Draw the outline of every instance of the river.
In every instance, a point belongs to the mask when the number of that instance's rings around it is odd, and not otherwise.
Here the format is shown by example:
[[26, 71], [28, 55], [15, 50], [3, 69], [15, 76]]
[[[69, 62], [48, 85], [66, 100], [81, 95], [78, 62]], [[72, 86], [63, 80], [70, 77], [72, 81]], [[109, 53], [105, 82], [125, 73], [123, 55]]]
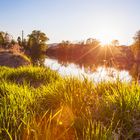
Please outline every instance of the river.
[[57, 71], [60, 75], [67, 77], [71, 76], [72, 77], [76, 77], [82, 79], [86, 77], [87, 78], [91, 80], [96, 83], [98, 83], [102, 81], [116, 81], [114, 80], [118, 79], [123, 82], [128, 82], [132, 81], [133, 77], [128, 70], [122, 69], [123, 70], [119, 70], [113, 67], [107, 67], [104, 65], [100, 65], [98, 66], [93, 63], [92, 65], [86, 66], [81, 64], [79, 65], [72, 62], [65, 62], [61, 61], [61, 63], [59, 60], [50, 58], [46, 58], [44, 63], [46, 67], [48, 67], [53, 70]]

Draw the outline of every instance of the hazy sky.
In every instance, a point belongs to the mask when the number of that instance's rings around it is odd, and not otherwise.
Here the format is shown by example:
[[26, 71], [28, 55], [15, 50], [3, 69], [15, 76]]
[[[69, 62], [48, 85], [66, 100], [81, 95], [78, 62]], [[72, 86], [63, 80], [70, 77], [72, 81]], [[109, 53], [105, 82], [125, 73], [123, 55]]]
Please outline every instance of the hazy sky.
[[104, 42], [110, 41], [112, 39], [118, 39], [121, 44], [128, 44], [132, 42], [132, 38], [138, 29], [140, 31], [140, 0], [0, 0], [0, 31], [6, 31], [11, 34], [16, 38], [21, 34], [21, 30], [24, 30], [25, 35], [30, 34], [33, 29], [44, 31], [50, 39], [49, 43], [54, 42], [59, 42], [62, 40], [78, 41], [84, 40], [90, 37], [96, 38]]

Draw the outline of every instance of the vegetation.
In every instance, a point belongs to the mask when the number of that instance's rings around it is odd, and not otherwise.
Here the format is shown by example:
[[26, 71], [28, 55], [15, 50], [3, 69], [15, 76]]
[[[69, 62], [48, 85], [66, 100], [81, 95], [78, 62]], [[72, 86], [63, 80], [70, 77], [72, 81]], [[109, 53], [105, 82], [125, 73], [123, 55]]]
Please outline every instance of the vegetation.
[[54, 140], [58, 139], [75, 140], [100, 140], [104, 139], [108, 140], [123, 139], [130, 139], [139, 138], [140, 126], [139, 122], [140, 110], [140, 88], [137, 84], [121, 83], [118, 80], [114, 83], [108, 83], [102, 82], [96, 85], [86, 79], [82, 81], [74, 78], [61, 78], [56, 72], [52, 71], [48, 68], [36, 67], [20, 67], [16, 69], [5, 67], [0, 67], [0, 114], [0, 139], [21, 139], [26, 140], [43, 139]]
[[8, 46], [9, 46], [12, 41], [13, 43], [12, 36], [6, 32], [0, 31], [0, 46], [3, 46], [4, 48], [8, 48]]
[[[121, 140], [136, 139], [140, 137], [140, 119], [139, 121], [140, 113], [140, 86], [136, 83], [121, 83], [119, 79], [115, 82], [103, 82], [96, 84], [83, 77], [83, 80], [71, 77], [62, 77], [56, 72], [44, 67], [31, 66], [25, 67], [26, 66], [16, 68], [0, 67], [0, 139], [7, 140], [7, 139], [30, 140], [44, 139], [51, 140], [114, 140], [119, 139]], [[88, 62], [90, 61], [98, 63], [102, 60], [109, 60], [117, 58], [117, 55], [124, 54], [122, 50], [122, 46], [119, 46], [118, 40], [113, 40], [110, 45], [108, 45], [103, 48], [98, 40], [90, 38], [85, 42], [87, 43], [82, 42], [74, 44], [68, 41], [64, 41], [58, 45], [55, 49], [52, 48], [47, 50], [47, 53], [56, 56], [62, 56], [67, 59], [77, 62]], [[48, 38], [43, 32], [35, 30], [28, 36], [28, 40], [18, 37], [17, 44], [14, 40], [8, 41], [8, 33], [0, 32], [0, 45], [7, 50], [7, 42], [8, 44], [8, 50], [3, 53], [7, 53], [13, 49], [17, 53], [21, 53], [21, 57], [29, 61], [31, 61], [21, 52], [25, 52], [30, 57], [34, 64], [37, 64], [40, 59], [44, 62], [41, 56], [46, 51], [47, 47], [46, 42]], [[140, 33], [138, 32], [135, 38], [135, 42], [132, 47], [133, 53], [136, 54], [139, 52], [139, 37]], [[130, 72], [135, 76], [135, 80], [139, 74], [137, 63], [135, 66], [135, 70]], [[130, 57], [130, 50], [124, 49], [128, 55], [126, 58]], [[114, 51], [112, 53], [111, 47]]]
[[140, 61], [140, 31], [137, 31], [137, 32], [134, 37], [134, 42], [132, 46], [132, 50], [136, 61]]
[[31, 34], [29, 34], [27, 39], [23, 38], [23, 30], [22, 33], [22, 40], [20, 36], [17, 38], [17, 42], [13, 39], [11, 35], [5, 32], [1, 31], [0, 34], [0, 47], [2, 47], [8, 49], [18, 45], [19, 50], [25, 53], [31, 59], [33, 64], [36, 65], [43, 65], [44, 59], [44, 55], [47, 50], [47, 55], [57, 57], [62, 57], [68, 59], [76, 60], [76, 62], [81, 62], [79, 61], [85, 62], [89, 61], [89, 60], [93, 62], [98, 63], [105, 60], [110, 60], [114, 59], [119, 62], [125, 60], [125, 63], [131, 62], [133, 59], [133, 54], [136, 61], [140, 58], [139, 55], [139, 33], [138, 31], [134, 38], [135, 41], [131, 48], [132, 48], [132, 53], [129, 46], [127, 46], [127, 50], [123, 48], [125, 47], [120, 45], [118, 40], [114, 40], [109, 44], [104, 47], [100, 44], [100, 41], [94, 38], [90, 38], [85, 41], [80, 42], [75, 44], [70, 42], [71, 41], [63, 41], [56, 46], [58, 47], [46, 49], [48, 48], [46, 42], [49, 40], [45, 33], [42, 32], [38, 30], [34, 30]]
[[109, 45], [102, 46], [98, 40], [89, 38], [91, 39], [87, 39], [86, 43], [81, 42], [76, 44], [71, 43], [67, 41], [64, 41], [60, 43], [55, 47], [51, 47], [47, 49], [47, 55], [50, 57], [54, 57], [59, 60], [61, 61], [66, 60], [64, 61], [72, 62], [80, 64], [93, 64], [94, 61], [94, 64], [100, 64], [104, 65], [105, 60], [107, 63], [112, 62], [109, 64], [113, 65], [115, 63], [122, 63], [122, 65], [126, 64], [131, 63], [133, 59], [133, 55], [131, 51], [130, 47], [119, 46], [119, 44], [117, 40], [113, 40], [111, 44]]
[[30, 52], [29, 55], [31, 58], [33, 62], [33, 64], [37, 64], [38, 62], [41, 58], [42, 53], [45, 53], [47, 49], [46, 41], [47, 41], [49, 40], [45, 33], [44, 33], [40, 31], [35, 30], [29, 35], [28, 36], [27, 47], [26, 47], [29, 51]]
[[45, 54], [47, 49], [47, 46], [46, 41], [48, 41], [49, 40], [45, 33], [42, 32], [38, 30], [34, 30], [30, 35], [29, 33], [27, 40], [22, 36], [22, 40], [20, 36], [17, 38], [17, 42], [14, 40], [13, 39], [11, 35], [2, 31], [0, 33], [0, 49], [5, 49], [9, 50], [9, 49], [15, 52], [15, 48], [19, 52], [23, 54], [23, 53], [29, 57], [30, 57], [31, 60], [34, 65], [42, 65], [44, 60], [44, 55], [42, 54]]

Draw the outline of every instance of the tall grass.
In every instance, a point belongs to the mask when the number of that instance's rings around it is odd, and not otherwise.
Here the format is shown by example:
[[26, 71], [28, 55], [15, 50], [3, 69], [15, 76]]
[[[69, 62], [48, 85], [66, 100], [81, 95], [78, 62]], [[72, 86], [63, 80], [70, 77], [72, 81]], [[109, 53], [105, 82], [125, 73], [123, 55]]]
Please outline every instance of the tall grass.
[[103, 82], [96, 85], [86, 79], [83, 82], [75, 78], [62, 78], [55, 72], [47, 68], [37, 67], [33, 67], [21, 67], [16, 69], [4, 67], [0, 67], [0, 135], [0, 139], [35, 140], [45, 140], [43, 139], [52, 140], [112, 140], [123, 139], [123, 140], [139, 138], [140, 122], [139, 118], [140, 116], [140, 87], [136, 84], [122, 83], [118, 81], [112, 83], [106, 82], [108, 83]]

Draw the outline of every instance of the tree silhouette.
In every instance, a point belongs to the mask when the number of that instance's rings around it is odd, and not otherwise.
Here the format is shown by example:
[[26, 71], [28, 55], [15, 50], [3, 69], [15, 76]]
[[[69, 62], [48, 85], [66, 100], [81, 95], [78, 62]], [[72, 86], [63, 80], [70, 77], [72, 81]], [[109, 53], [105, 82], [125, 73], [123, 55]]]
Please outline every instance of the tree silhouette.
[[114, 48], [115, 47], [119, 46], [119, 41], [117, 40], [112, 40], [111, 44]]
[[6, 48], [7, 47], [9, 46], [12, 40], [12, 36], [8, 33], [6, 31], [6, 33], [2, 31], [0, 33], [0, 45], [1, 45]]
[[96, 46], [100, 44], [100, 41], [96, 39], [92, 38], [88, 38], [86, 41], [87, 46], [88, 45], [91, 45]]
[[22, 44], [21, 37], [18, 37], [17, 40], [18, 43], [21, 47]]
[[132, 51], [134, 55], [134, 57], [136, 61], [140, 61], [140, 30], [138, 31], [137, 31], [133, 39], [134, 39], [134, 42], [132, 46]]
[[0, 45], [3, 45], [4, 43], [4, 32], [1, 31], [0, 34]]
[[33, 62], [37, 63], [35, 62], [39, 63], [38, 62], [41, 57], [42, 53], [46, 51], [47, 47], [46, 41], [50, 40], [49, 39], [46, 35], [46, 34], [40, 31], [37, 30], [33, 30], [35, 31], [31, 31], [33, 32], [27, 36], [29, 37], [28, 40], [28, 45], [30, 52], [31, 57], [33, 61]]

